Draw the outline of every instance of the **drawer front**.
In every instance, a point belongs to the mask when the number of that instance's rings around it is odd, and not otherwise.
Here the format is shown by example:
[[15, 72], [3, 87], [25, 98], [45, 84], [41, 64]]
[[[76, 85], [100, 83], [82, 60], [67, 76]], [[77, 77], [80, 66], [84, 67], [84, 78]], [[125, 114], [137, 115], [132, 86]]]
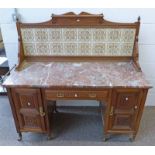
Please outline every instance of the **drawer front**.
[[134, 106], [139, 106], [137, 105], [138, 101], [138, 95], [140, 95], [136, 92], [130, 92], [132, 93], [126, 92], [122, 92], [124, 93], [118, 93], [117, 95], [115, 107], [116, 109], [129, 110], [133, 109]]
[[105, 101], [108, 97], [108, 92], [107, 90], [103, 91], [76, 91], [66, 90], [68, 91], [64, 90], [45, 90], [45, 97], [47, 100], [60, 99], [76, 99], [81, 100], [79, 99], [83, 100], [81, 99], [96, 100], [101, 100], [105, 99]]
[[44, 114], [45, 116], [44, 109], [42, 103], [40, 90], [38, 89], [19, 88], [18, 88], [14, 88], [16, 89], [12, 89], [13, 99], [17, 115], [21, 131], [29, 131], [44, 132], [45, 130], [45, 123]]

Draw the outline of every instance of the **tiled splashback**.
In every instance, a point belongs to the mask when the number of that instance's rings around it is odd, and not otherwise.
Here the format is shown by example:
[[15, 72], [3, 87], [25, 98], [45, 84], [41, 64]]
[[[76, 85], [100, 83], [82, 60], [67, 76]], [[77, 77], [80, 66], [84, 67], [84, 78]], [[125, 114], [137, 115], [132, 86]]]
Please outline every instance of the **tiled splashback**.
[[26, 56], [37, 56], [41, 55], [48, 56], [56, 56], [54, 55], [63, 56], [132, 56], [135, 37], [136, 29], [110, 28], [21, 28], [22, 40], [23, 42], [24, 52]]

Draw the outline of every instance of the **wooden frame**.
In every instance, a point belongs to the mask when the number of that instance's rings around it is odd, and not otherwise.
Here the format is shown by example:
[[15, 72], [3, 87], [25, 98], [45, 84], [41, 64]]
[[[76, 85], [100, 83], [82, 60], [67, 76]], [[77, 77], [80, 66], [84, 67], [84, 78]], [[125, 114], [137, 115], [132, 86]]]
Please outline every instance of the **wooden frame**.
[[[18, 59], [18, 64], [16, 69], [20, 71], [20, 66], [24, 60], [31, 61], [83, 61], [81, 60], [86, 61], [102, 60], [100, 61], [107, 60], [117, 60], [122, 61], [126, 60], [133, 61], [134, 65], [139, 72], [141, 70], [138, 61], [138, 37], [140, 25], [140, 17], [138, 17], [138, 21], [133, 23], [118, 23], [105, 20], [103, 14], [92, 14], [84, 12], [79, 13], [81, 14], [76, 14], [72, 12], [70, 12], [60, 15], [56, 15], [52, 14], [52, 19], [48, 21], [40, 23], [22, 23], [18, 21], [16, 22], [18, 33], [19, 46]], [[132, 28], [136, 29], [134, 45], [133, 52], [132, 56], [47, 56], [25, 56], [22, 41], [21, 32], [21, 28], [54, 28], [56, 27], [72, 28], [75, 27], [79, 28], [83, 27], [87, 27], [100, 28], [98, 27], [105, 28]]]

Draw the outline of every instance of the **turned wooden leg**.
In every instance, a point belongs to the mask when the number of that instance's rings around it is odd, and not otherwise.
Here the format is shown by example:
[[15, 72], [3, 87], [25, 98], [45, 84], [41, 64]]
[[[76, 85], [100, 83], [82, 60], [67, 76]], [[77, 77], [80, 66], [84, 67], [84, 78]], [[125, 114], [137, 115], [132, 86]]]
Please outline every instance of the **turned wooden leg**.
[[110, 134], [105, 134], [104, 138], [103, 139], [104, 143], [105, 142], [110, 139]]
[[56, 105], [56, 101], [54, 101], [54, 110], [57, 114], [58, 112]]
[[54, 138], [54, 134], [52, 133], [48, 133], [47, 140], [50, 140]]
[[53, 111], [57, 113], [58, 113], [57, 106], [56, 105], [56, 101], [52, 101], [53, 103]]
[[52, 139], [51, 135], [48, 135], [47, 138], [47, 140], [51, 140]]
[[130, 134], [129, 140], [132, 142], [135, 140], [136, 134], [132, 134], [131, 136]]
[[18, 139], [16, 140], [21, 141], [22, 141], [22, 133], [20, 131], [18, 134]]

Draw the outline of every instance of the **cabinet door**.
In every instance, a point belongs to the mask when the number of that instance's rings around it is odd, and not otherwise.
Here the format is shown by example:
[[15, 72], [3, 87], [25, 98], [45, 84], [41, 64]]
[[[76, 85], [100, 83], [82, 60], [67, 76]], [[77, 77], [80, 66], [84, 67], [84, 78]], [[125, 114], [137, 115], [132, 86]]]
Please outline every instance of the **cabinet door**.
[[110, 122], [109, 126], [110, 130], [120, 130], [129, 131], [133, 131], [135, 127], [136, 120], [138, 113], [139, 108], [142, 97], [142, 92], [139, 90], [132, 90], [118, 89], [113, 92], [113, 97], [111, 106], [109, 114], [110, 118]]
[[45, 119], [44, 117], [45, 113], [43, 112], [44, 110], [42, 103], [40, 91], [39, 89], [30, 89], [14, 88], [16, 89], [12, 89], [13, 98], [17, 115], [19, 123], [20, 129], [22, 131], [29, 131], [40, 132], [44, 132], [45, 130]]

